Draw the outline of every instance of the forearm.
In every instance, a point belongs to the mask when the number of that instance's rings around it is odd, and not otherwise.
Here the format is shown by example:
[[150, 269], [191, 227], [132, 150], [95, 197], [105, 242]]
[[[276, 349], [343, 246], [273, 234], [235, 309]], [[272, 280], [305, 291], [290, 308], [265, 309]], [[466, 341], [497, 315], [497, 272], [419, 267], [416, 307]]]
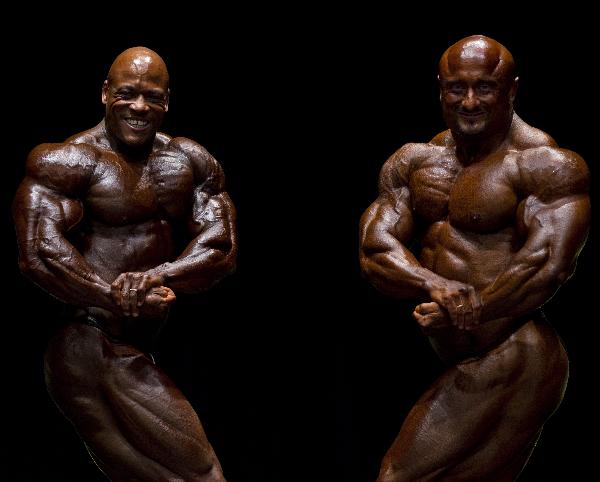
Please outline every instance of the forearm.
[[174, 261], [162, 264], [148, 271], [148, 275], [159, 276], [164, 284], [176, 292], [189, 293], [197, 293], [205, 290], [234, 270], [237, 252], [237, 245], [235, 221], [235, 210], [227, 194], [223, 192], [215, 196], [210, 196], [198, 189], [191, 220], [190, 218], [189, 228], [193, 238], [178, 258]]
[[54, 192], [26, 178], [17, 192], [13, 206], [13, 211], [19, 247], [19, 266], [23, 274], [59, 300], [77, 306], [95, 306], [115, 310], [109, 298], [110, 286], [98, 276], [83, 257], [66, 238], [64, 234], [74, 227], [84, 215], [81, 202], [63, 197]]
[[225, 252], [221, 250], [212, 248], [201, 248], [188, 253], [174, 261], [162, 264], [148, 271], [148, 274], [161, 277], [164, 284], [176, 292], [187, 293], [197, 293], [207, 289], [234, 269], [235, 265], [235, 255], [233, 251]]
[[25, 272], [34, 282], [62, 301], [72, 305], [86, 307], [91, 306], [100, 307], [114, 312], [117, 308], [110, 297], [110, 284], [98, 276], [87, 262], [68, 241], [62, 239], [59, 243], [41, 242], [36, 252], [42, 265], [35, 268], [35, 263], [29, 263], [32, 267]]
[[377, 289], [387, 295], [400, 298], [428, 299], [430, 290], [433, 285], [449, 281], [435, 273], [421, 266], [408, 250], [398, 251], [398, 248], [394, 252], [382, 253], [361, 256], [361, 266], [363, 274]]
[[514, 317], [524, 315], [538, 308], [551, 299], [558, 289], [574, 272], [578, 255], [586, 240], [589, 224], [590, 212], [588, 199], [579, 197], [573, 201], [560, 204], [550, 209], [540, 210], [532, 223], [527, 241], [523, 247], [515, 255], [507, 268], [497, 277], [493, 283], [481, 291], [481, 298], [483, 303], [482, 321], [491, 320], [505, 316]]
[[545, 304], [556, 292], [560, 286], [570, 275], [572, 271], [565, 268], [553, 268], [545, 262], [543, 266], [532, 265], [515, 267], [505, 272], [496, 279], [494, 283], [481, 291], [482, 309], [481, 321], [485, 322], [503, 317], [518, 317], [531, 312]]

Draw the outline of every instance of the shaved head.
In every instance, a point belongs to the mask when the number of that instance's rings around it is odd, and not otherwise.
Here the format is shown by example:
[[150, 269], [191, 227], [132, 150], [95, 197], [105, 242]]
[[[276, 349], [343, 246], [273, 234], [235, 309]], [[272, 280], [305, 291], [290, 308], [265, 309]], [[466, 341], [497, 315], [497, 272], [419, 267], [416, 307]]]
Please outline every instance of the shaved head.
[[129, 72], [138, 76], [146, 76], [157, 81], [166, 89], [168, 89], [169, 80], [169, 76], [166, 65], [163, 60], [157, 53], [150, 49], [143, 47], [134, 47], [126, 50], [117, 56], [110, 68], [107, 77], [108, 82], [112, 83], [115, 77], [122, 72]]
[[505, 132], [510, 126], [513, 116], [513, 103], [518, 87], [518, 80], [515, 76], [516, 69], [512, 54], [502, 45], [493, 39], [480, 35], [474, 35], [460, 40], [448, 48], [441, 57], [439, 64], [440, 98], [446, 123], [455, 136], [482, 136]]
[[119, 143], [121, 150], [128, 149], [147, 149], [151, 147], [168, 107], [169, 99], [169, 77], [166, 65], [163, 60], [156, 52], [144, 47], [134, 47], [126, 50], [117, 56], [110, 68], [102, 89], [102, 101], [105, 105], [105, 126], [108, 134], [113, 141]]
[[474, 35], [460, 40], [448, 48], [441, 57], [439, 65], [439, 72], [440, 78], [445, 78], [453, 74], [465, 66], [472, 65], [484, 66], [490, 75], [506, 80], [510, 80], [514, 79], [516, 71], [516, 67], [511, 53], [500, 43], [488, 37], [481, 35]]

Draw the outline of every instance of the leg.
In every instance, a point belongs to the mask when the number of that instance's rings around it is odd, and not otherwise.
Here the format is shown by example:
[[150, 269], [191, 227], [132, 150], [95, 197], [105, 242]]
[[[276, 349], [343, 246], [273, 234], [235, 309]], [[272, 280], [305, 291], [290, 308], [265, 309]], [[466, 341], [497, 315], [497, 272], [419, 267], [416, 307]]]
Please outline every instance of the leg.
[[409, 414], [392, 446], [384, 458], [378, 482], [420, 481], [461, 481], [471, 480], [500, 482], [514, 480], [527, 462], [546, 420], [560, 404], [568, 375], [568, 362], [566, 354], [556, 334], [545, 322], [529, 321], [507, 340], [482, 358], [461, 363], [445, 372], [420, 399]]
[[107, 338], [101, 330], [81, 323], [74, 323], [64, 327], [51, 342], [46, 353], [46, 378], [49, 392], [66, 417], [71, 421], [87, 445], [94, 460], [110, 479], [116, 481], [224, 481], [220, 466], [193, 408], [173, 383], [148, 357], [132, 346], [115, 343]]

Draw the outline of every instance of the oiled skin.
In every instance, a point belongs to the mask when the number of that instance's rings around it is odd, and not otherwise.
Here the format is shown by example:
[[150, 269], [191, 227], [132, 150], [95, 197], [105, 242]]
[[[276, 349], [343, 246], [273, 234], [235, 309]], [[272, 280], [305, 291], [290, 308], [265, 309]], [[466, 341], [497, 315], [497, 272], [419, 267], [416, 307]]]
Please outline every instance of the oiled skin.
[[98, 465], [112, 481], [153, 481], [165, 480], [224, 481], [218, 460], [191, 405], [164, 372], [154, 364], [147, 352], [165, 320], [176, 292], [195, 293], [206, 289], [234, 269], [236, 253], [235, 210], [224, 188], [224, 174], [218, 162], [200, 145], [186, 138], [172, 138], [156, 131], [168, 106], [168, 75], [162, 59], [154, 52], [140, 46], [123, 52], [114, 62], [102, 91], [107, 115], [99, 125], [58, 144], [42, 144], [29, 153], [26, 175], [16, 194], [13, 208], [23, 273], [55, 297], [70, 305], [74, 317], [55, 334], [46, 352], [46, 380], [50, 394], [84, 440]]
[[[558, 147], [548, 135], [526, 124], [513, 112], [512, 104], [517, 88], [512, 55], [493, 39], [476, 35], [462, 40], [448, 49], [440, 62], [441, 101], [448, 129], [425, 144], [407, 144], [385, 163], [380, 176], [380, 195], [361, 218], [361, 265], [364, 274], [378, 289], [391, 296], [420, 300], [413, 314], [448, 369], [416, 403], [384, 459], [378, 481], [479, 480], [502, 481], [515, 479], [523, 468], [547, 419], [561, 402], [568, 375], [568, 358], [555, 332], [537, 311], [573, 273], [578, 255], [585, 242], [590, 221], [589, 174], [584, 161], [575, 153]], [[416, 242], [418, 247], [414, 254], [408, 248]]]

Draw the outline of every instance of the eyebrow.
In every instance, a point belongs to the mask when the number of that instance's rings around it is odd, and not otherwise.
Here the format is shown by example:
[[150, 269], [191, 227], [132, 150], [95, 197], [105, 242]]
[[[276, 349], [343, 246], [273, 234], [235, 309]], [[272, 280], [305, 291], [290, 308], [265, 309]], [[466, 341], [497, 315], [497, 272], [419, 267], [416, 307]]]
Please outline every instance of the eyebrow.
[[[473, 81], [476, 83], [482, 83], [480, 82], [493, 83], [500, 84], [501, 80], [498, 79], [493, 77], [485, 77], [483, 78], [478, 78]], [[452, 78], [446, 79], [440, 78], [439, 81], [443, 84], [453, 83], [460, 82], [469, 82], [465, 80], [457, 78]]]

